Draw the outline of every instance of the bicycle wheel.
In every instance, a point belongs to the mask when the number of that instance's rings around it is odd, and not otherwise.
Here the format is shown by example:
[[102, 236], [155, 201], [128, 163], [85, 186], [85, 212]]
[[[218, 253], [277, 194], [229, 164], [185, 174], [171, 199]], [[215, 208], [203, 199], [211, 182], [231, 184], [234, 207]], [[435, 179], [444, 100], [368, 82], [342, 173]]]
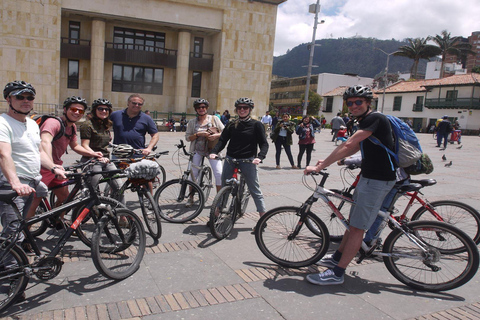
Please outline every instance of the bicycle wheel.
[[[16, 245], [14, 245], [10, 250], [9, 254], [5, 254], [0, 262], [2, 269], [0, 272], [0, 312], [2, 312], [12, 305], [19, 298], [20, 298], [26, 287], [29, 280], [24, 271], [24, 267], [28, 265], [28, 258], [21, 248]], [[9, 244], [2, 238], [2, 247], [6, 246]], [[13, 266], [13, 267], [6, 269], [2, 266], [6, 265]]]
[[310, 228], [306, 223], [302, 225], [297, 235], [293, 237], [293, 234], [300, 221], [299, 207], [279, 207], [269, 211], [259, 219], [255, 228], [255, 237], [258, 247], [265, 256], [272, 261], [282, 266], [290, 268], [298, 268], [310, 265], [321, 259], [327, 251], [329, 246], [329, 232], [323, 221], [309, 211], [306, 217], [315, 228]]
[[[330, 237], [330, 241], [335, 242], [340, 242], [343, 238], [345, 227], [340, 219], [334, 214], [330, 208], [324, 201], [318, 201], [312, 206], [311, 211], [316, 215], [324, 222], [327, 227], [329, 231]], [[351, 207], [351, 203], [336, 197], [330, 196], [328, 199], [337, 207], [344, 216], [348, 217], [350, 212]], [[333, 189], [329, 189], [331, 191], [344, 196], [352, 200], [352, 196], [350, 193], [339, 190]]]
[[205, 204], [205, 200], [203, 192], [197, 184], [188, 180], [175, 179], [167, 182], [157, 190], [154, 196], [154, 200], [160, 210], [160, 216], [167, 221], [174, 223], [181, 223], [192, 220], [202, 212]]
[[[31, 225], [29, 230], [32, 235], [32, 236], [37, 237], [41, 235], [45, 232], [47, 228], [49, 223], [48, 220], [50, 219], [46, 219]], [[35, 211], [35, 215], [39, 215], [44, 213], [48, 211], [47, 210], [42, 200], [38, 206]]]
[[198, 184], [202, 190], [204, 194], [205, 203], [206, 201], [207, 203], [210, 193], [211, 189], [213, 188], [212, 181], [212, 171], [210, 167], [204, 167], [202, 170], [201, 177], [202, 177], [201, 181], [198, 181]]
[[157, 175], [152, 183], [153, 184], [153, 188], [154, 190], [159, 188], [161, 186], [166, 182], [166, 172], [163, 166], [157, 163], [160, 169], [160, 173]]
[[[93, 234], [96, 228], [97, 223], [102, 215], [103, 217], [105, 209], [101, 210], [95, 207], [92, 210], [84, 219], [81, 224], [77, 227], [76, 232], [77, 235], [82, 242], [89, 247], [91, 247], [92, 240]], [[125, 208], [125, 205], [111, 198], [103, 197], [99, 197], [100, 204], [110, 205], [112, 209]], [[74, 209], [72, 216], [72, 222], [76, 220], [79, 215], [85, 207], [85, 204]]]
[[235, 208], [235, 204], [236, 198], [232, 193], [233, 186], [225, 186], [219, 191], [213, 201], [210, 212], [209, 228], [210, 228], [212, 234], [215, 238], [220, 240], [226, 238], [231, 232], [233, 228], [236, 218], [237, 213]]
[[150, 235], [154, 239], [158, 239], [161, 237], [162, 231], [159, 211], [158, 207], [154, 201], [152, 195], [149, 190], [148, 185], [145, 185], [138, 188], [137, 192], [140, 205], [144, 220]]
[[[409, 239], [402, 231], [397, 229], [391, 232], [385, 241], [383, 247], [383, 253], [392, 254], [388, 257], [383, 257], [384, 263], [391, 274], [399, 281], [413, 288], [433, 292], [449, 290], [459, 287], [469, 281], [475, 274], [479, 266], [479, 254], [475, 243], [463, 232], [457, 228], [447, 223], [435, 221], [420, 221], [409, 222], [407, 225], [414, 235], [426, 244], [427, 254]], [[442, 237], [437, 237], [440, 232]], [[456, 250], [461, 246], [462, 250]]]
[[[442, 221], [453, 225], [467, 234], [478, 245], [480, 242], [480, 213], [472, 207], [466, 204], [456, 201], [445, 200], [441, 201], [435, 201], [430, 203], [437, 216], [441, 217]], [[414, 220], [428, 220], [437, 221], [441, 218], [437, 218], [433, 212], [430, 212], [426, 207], [420, 207], [413, 215], [411, 219]]]
[[104, 216], [98, 224], [93, 235], [92, 242], [92, 259], [97, 270], [106, 277], [117, 280], [125, 279], [137, 271], [143, 258], [146, 244], [146, 238], [144, 229], [140, 219], [130, 210], [126, 209], [118, 209], [115, 216]]

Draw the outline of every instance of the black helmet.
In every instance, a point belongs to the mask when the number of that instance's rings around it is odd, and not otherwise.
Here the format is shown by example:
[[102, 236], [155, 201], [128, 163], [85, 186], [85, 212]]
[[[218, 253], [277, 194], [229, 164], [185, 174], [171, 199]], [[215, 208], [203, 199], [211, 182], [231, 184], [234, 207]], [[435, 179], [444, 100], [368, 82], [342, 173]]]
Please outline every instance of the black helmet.
[[208, 100], [201, 98], [198, 99], [197, 98], [194, 102], [194, 108], [198, 107], [197, 106], [201, 104], [205, 104], [208, 108], [209, 104]]
[[71, 96], [71, 97], [66, 98], [63, 104], [63, 108], [69, 108], [71, 104], [78, 103], [83, 105], [85, 109], [85, 111], [88, 107], [86, 100], [80, 97], [75, 96]]
[[3, 95], [5, 99], [12, 93], [15, 95], [18, 95], [24, 93], [29, 93], [33, 95], [34, 96], [36, 95], [36, 91], [34, 87], [31, 84], [24, 81], [19, 81], [18, 80], [11, 82], [7, 83], [3, 91]]
[[92, 106], [92, 110], [95, 110], [98, 106], [103, 105], [107, 106], [110, 110], [111, 109], [113, 108], [111, 102], [109, 100], [102, 98], [101, 98], [93, 101]]
[[243, 98], [239, 98], [235, 103], [235, 107], [236, 107], [241, 104], [245, 104], [251, 107], [252, 110], [254, 107], [254, 103], [252, 99], [245, 97]]
[[356, 97], [362, 97], [368, 99], [373, 99], [373, 94], [370, 88], [367, 87], [362, 85], [356, 85], [346, 89], [343, 95], [343, 99], [346, 100], [349, 98]]

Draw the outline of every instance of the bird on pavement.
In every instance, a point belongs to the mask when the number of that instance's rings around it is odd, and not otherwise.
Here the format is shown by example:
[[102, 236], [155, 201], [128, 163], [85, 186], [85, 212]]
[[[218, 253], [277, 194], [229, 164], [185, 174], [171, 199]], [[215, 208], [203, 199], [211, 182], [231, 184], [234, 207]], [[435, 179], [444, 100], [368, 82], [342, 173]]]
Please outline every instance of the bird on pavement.
[[460, 145], [460, 146], [455, 149], [461, 149], [463, 146], [464, 145]]
[[449, 167], [452, 166], [452, 161], [448, 162], [450, 163], [445, 164], [445, 167]]
[[445, 153], [442, 157], [442, 160], [445, 161], [447, 160], [446, 155], [445, 157]]

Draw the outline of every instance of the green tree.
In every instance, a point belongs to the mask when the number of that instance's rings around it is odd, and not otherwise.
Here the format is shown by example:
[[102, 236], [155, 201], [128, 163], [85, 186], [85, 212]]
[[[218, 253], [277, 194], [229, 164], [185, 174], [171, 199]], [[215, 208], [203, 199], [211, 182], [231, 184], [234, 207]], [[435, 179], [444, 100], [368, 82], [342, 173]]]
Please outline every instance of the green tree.
[[480, 65], [478, 65], [472, 68], [472, 73], [480, 73]]
[[436, 44], [440, 50], [440, 53], [442, 57], [441, 67], [440, 74], [440, 78], [443, 78], [444, 74], [444, 66], [447, 53], [448, 54], [452, 54], [458, 57], [464, 55], [474, 53], [471, 49], [471, 45], [468, 43], [462, 41], [462, 37], [458, 36], [451, 36], [447, 30], [442, 30], [441, 35], [437, 35], [431, 38]]
[[413, 78], [417, 79], [417, 74], [418, 66], [420, 59], [430, 60], [430, 58], [434, 57], [440, 54], [440, 48], [436, 46], [427, 44], [431, 37], [426, 38], [414, 38], [416, 39], [409, 38], [407, 39], [408, 45], [406, 45], [399, 47], [398, 51], [393, 54], [396, 56], [402, 56], [414, 60], [414, 62], [410, 70]]
[[[311, 90], [309, 90], [309, 96], [307, 108], [307, 115], [314, 116], [318, 116], [319, 111], [321, 103], [322, 103], [323, 99], [319, 94]], [[303, 94], [300, 102], [303, 106], [304, 97], [304, 94]]]

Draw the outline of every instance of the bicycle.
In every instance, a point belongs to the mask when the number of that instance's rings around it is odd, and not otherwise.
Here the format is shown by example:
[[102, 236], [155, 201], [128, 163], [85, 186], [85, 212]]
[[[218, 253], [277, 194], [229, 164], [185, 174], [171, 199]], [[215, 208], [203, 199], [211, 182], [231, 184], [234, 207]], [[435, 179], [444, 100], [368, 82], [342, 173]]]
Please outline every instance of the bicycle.
[[[89, 188], [77, 199], [34, 217], [24, 220], [13, 200], [18, 194], [12, 190], [0, 190], [0, 199], [12, 206], [18, 218], [19, 227], [14, 234], [0, 236], [0, 292], [0, 312], [6, 309], [22, 296], [30, 277], [34, 275], [40, 280], [47, 280], [52, 279], [60, 273], [63, 263], [57, 255], [61, 252], [67, 241], [81, 224], [83, 219], [98, 218], [98, 224], [93, 236], [91, 249], [92, 259], [96, 268], [103, 276], [116, 280], [125, 279], [137, 271], [143, 258], [146, 243], [145, 234], [141, 221], [132, 211], [124, 208], [112, 208], [104, 198], [97, 196], [93, 187], [87, 183], [86, 178], [92, 175], [93, 172], [67, 174], [71, 177], [81, 177]], [[66, 230], [49, 253], [45, 255], [42, 254], [29, 230], [28, 226], [55, 216], [81, 205], [86, 205], [81, 213]], [[30, 243], [35, 254], [34, 260], [30, 263], [25, 253], [17, 244], [22, 231]]]
[[[397, 221], [407, 222], [412, 221], [423, 220], [442, 221], [453, 225], [461, 230], [471, 237], [476, 244], [480, 244], [480, 213], [472, 207], [464, 203], [452, 200], [428, 201], [420, 190], [425, 187], [432, 186], [438, 182], [434, 179], [429, 179], [415, 180], [411, 179], [409, 184], [402, 185], [401, 187], [395, 186], [398, 190], [388, 210], [394, 216]], [[334, 214], [328, 211], [315, 212], [326, 224], [330, 232], [330, 241], [341, 241], [344, 229], [343, 225]], [[349, 187], [345, 187], [341, 190], [331, 189], [331, 191], [351, 199], [353, 191], [358, 181], [359, 175], [357, 175], [354, 182]], [[352, 170], [360, 168], [354, 164], [341, 168], [341, 176], [344, 187], [346, 184], [346, 177], [348, 173], [353, 178]], [[345, 213], [349, 210], [350, 206], [348, 201], [344, 201], [337, 197], [336, 200], [332, 200], [339, 209]], [[398, 215], [399, 211], [395, 206], [398, 199], [403, 196], [409, 199], [402, 213]], [[410, 220], [408, 217], [410, 210], [416, 203], [421, 206], [412, 214]]]
[[198, 177], [194, 181], [190, 180], [191, 171], [193, 166], [193, 159], [194, 153], [187, 152], [183, 140], [180, 140], [180, 144], [176, 145], [178, 154], [180, 157], [180, 150], [183, 150], [183, 154], [189, 158], [187, 167], [180, 178], [168, 181], [157, 190], [154, 196], [154, 202], [160, 207], [160, 216], [167, 221], [174, 223], [181, 223], [192, 220], [200, 214], [204, 208], [206, 200], [210, 193], [211, 188], [213, 188], [212, 181], [212, 169], [204, 164], [202, 159], [202, 165], [195, 167], [199, 169]]
[[225, 181], [225, 186], [218, 192], [213, 201], [210, 212], [210, 217], [208, 225], [212, 234], [215, 238], [220, 240], [228, 237], [233, 229], [234, 223], [244, 215], [250, 196], [250, 192], [246, 186], [245, 180], [238, 166], [242, 162], [253, 162], [249, 159], [244, 159], [222, 158], [218, 157], [218, 159], [232, 162], [235, 166], [233, 176]]
[[[367, 256], [382, 257], [385, 265], [390, 273], [399, 281], [415, 289], [434, 292], [454, 289], [468, 282], [475, 274], [479, 266], [479, 254], [476, 246], [472, 239], [462, 231], [452, 225], [437, 221], [416, 221], [408, 223], [401, 223], [386, 213], [387, 224], [383, 224], [382, 228], [388, 225], [393, 229], [382, 245], [378, 242], [370, 247], [363, 241], [358, 264]], [[260, 250], [270, 260], [282, 266], [292, 268], [300, 268], [314, 263], [323, 257], [327, 250], [330, 242], [328, 229], [321, 219], [310, 211], [312, 204], [319, 200], [325, 202], [333, 213], [343, 222], [344, 226], [348, 229], [348, 222], [337, 207], [331, 202], [331, 198], [340, 198], [353, 204], [353, 200], [323, 188], [329, 175], [326, 171], [317, 173], [323, 177], [311, 196], [299, 207], [281, 207], [268, 211], [258, 222], [255, 229], [255, 239]]]

